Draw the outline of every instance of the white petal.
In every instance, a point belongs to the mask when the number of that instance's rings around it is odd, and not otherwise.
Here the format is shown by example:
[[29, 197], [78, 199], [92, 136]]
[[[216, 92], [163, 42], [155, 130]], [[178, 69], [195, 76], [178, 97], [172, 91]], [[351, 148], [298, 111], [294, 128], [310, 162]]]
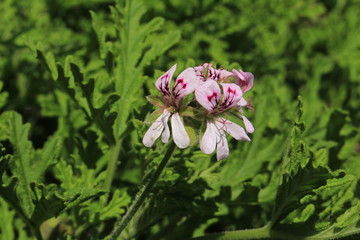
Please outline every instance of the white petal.
[[195, 95], [197, 102], [203, 106], [203, 107], [209, 111], [213, 111], [217, 106], [220, 100], [221, 93], [220, 88], [217, 82], [212, 80], [208, 80], [202, 84], [200, 84], [198, 88], [195, 91]]
[[173, 94], [177, 102], [182, 98], [187, 95], [191, 93], [195, 90], [199, 83], [199, 78], [196, 74], [194, 68], [188, 68], [186, 69], [180, 73], [175, 82], [175, 84], [173, 90]]
[[143, 137], [143, 144], [147, 147], [151, 147], [159, 136], [160, 136], [164, 128], [164, 119], [168, 119], [171, 113], [166, 110], [164, 110], [163, 114], [159, 117], [156, 120], [150, 127]]
[[242, 116], [244, 124], [245, 124], [245, 128], [248, 133], [253, 133], [255, 129], [254, 128], [251, 122], [244, 116]]
[[188, 147], [190, 143], [190, 139], [186, 131], [183, 123], [179, 115], [179, 113], [174, 113], [171, 118], [171, 122], [173, 139], [176, 145], [180, 148], [184, 148]]
[[224, 131], [220, 129], [219, 132], [219, 134], [217, 138], [217, 161], [219, 161], [223, 159], [228, 157], [229, 153], [229, 149], [228, 144], [225, 133]]
[[163, 131], [161, 138], [162, 136], [162, 141], [163, 143], [167, 143], [169, 141], [170, 137], [170, 132], [168, 124], [168, 120], [171, 114], [168, 110], [165, 109], [164, 111], [168, 112], [168, 114], [162, 118], [163, 123], [164, 127], [164, 133]]
[[246, 100], [243, 98], [242, 97], [238, 103], [238, 105], [242, 107], [247, 105], [248, 104]]
[[215, 149], [216, 147], [217, 136], [217, 132], [218, 132], [214, 123], [208, 121], [206, 130], [201, 140], [200, 147], [201, 151], [202, 151], [207, 154], [211, 154]]
[[172, 79], [173, 73], [175, 72], [177, 64], [175, 64], [165, 73], [161, 76], [159, 77], [155, 83], [156, 88], [161, 92], [164, 97], [166, 96], [170, 96], [171, 95], [170, 90], [170, 83]]
[[235, 123], [232, 122], [223, 118], [218, 118], [216, 124], [216, 125], [219, 129], [223, 129], [233, 137], [237, 140], [250, 141], [251, 141], [249, 137], [247, 135], [244, 129], [245, 128], [243, 128]]

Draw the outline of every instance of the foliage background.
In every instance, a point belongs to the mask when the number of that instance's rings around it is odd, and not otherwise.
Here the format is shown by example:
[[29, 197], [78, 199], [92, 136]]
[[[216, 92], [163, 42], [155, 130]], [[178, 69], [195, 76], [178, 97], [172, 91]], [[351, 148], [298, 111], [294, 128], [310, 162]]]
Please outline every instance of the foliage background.
[[272, 234], [290, 233], [315, 239], [343, 237], [359, 233], [360, 205], [357, 183], [360, 176], [360, 100], [360, 2], [356, 0], [251, 1], [207, 0], [165, 0], [161, 1], [59, 0], [1, 0], [0, 5], [1, 22], [0, 29], [0, 130], [1, 150], [0, 173], [0, 239], [29, 239], [33, 236], [46, 239], [97, 239], [105, 237], [110, 233], [117, 218], [126, 211], [138, 188], [147, 178], [167, 148], [159, 141], [153, 149], [142, 147], [141, 140], [147, 128], [142, 122], [153, 107], [144, 99], [147, 94], [158, 94], [154, 87], [155, 80], [173, 64], [178, 63], [177, 73], [186, 67], [212, 62], [229, 69], [242, 68], [255, 74], [255, 85], [250, 96], [256, 111], [247, 113], [256, 128], [250, 143], [230, 141], [230, 157], [218, 163], [215, 158], [201, 153], [196, 145], [186, 150], [176, 152], [147, 202], [122, 234], [121, 239], [184, 239], [201, 236], [208, 233], [270, 226]]

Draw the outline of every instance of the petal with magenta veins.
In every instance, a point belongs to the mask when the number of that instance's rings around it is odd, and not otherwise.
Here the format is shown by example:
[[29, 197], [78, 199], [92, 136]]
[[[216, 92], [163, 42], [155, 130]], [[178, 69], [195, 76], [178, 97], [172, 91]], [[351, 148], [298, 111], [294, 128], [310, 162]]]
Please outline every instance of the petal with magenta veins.
[[220, 105], [223, 111], [227, 109], [235, 106], [238, 105], [238, 104], [242, 98], [242, 93], [241, 88], [237, 85], [233, 83], [221, 83], [221, 84], [223, 88], [223, 96], [224, 94], [222, 101]]
[[191, 93], [196, 89], [199, 84], [199, 78], [196, 74], [194, 68], [188, 68], [186, 69], [180, 73], [175, 82], [175, 84], [172, 91], [173, 91], [173, 95], [177, 103], [185, 96]]
[[153, 123], [145, 134], [143, 138], [143, 144], [147, 147], [151, 147], [159, 136], [160, 136], [164, 129], [166, 122], [170, 115], [170, 114], [171, 113], [166, 110], [164, 110], [163, 114], [154, 121], [154, 123]]
[[176, 64], [172, 66], [168, 71], [158, 78], [155, 84], [156, 87], [161, 93], [164, 97], [167, 97], [171, 95], [170, 90], [170, 85], [172, 78], [173, 75], [176, 69], [177, 64]]
[[244, 129], [245, 128], [243, 128], [237, 124], [232, 122], [229, 120], [222, 118], [217, 118], [216, 125], [219, 129], [222, 129], [231, 135], [231, 136], [237, 140], [250, 141], [252, 140], [247, 136], [247, 135]]
[[173, 139], [175, 143], [178, 147], [182, 149], [188, 147], [190, 143], [190, 139], [186, 131], [183, 123], [179, 115], [179, 113], [174, 113], [171, 118], [171, 122]]
[[211, 154], [215, 149], [216, 147], [217, 137], [217, 133], [218, 131], [214, 123], [207, 121], [207, 126], [204, 134], [202, 138], [200, 143], [200, 147], [201, 151], [207, 154]]
[[217, 82], [212, 80], [207, 80], [207, 81], [200, 85], [199, 86], [195, 91], [195, 95], [197, 102], [210, 112], [214, 110], [217, 106], [220, 100], [221, 93], [220, 88]]

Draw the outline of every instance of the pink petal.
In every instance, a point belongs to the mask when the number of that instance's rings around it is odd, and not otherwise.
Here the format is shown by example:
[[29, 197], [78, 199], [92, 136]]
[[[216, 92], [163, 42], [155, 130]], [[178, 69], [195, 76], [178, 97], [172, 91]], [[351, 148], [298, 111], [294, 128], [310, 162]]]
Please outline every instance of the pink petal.
[[242, 70], [238, 71], [234, 69], [231, 71], [234, 73], [236, 80], [235, 78], [235, 83], [240, 86], [244, 93], [248, 91], [252, 88], [254, 80], [254, 75], [250, 72], [243, 72]]
[[229, 153], [229, 149], [228, 144], [226, 137], [226, 135], [222, 129], [220, 129], [219, 132], [219, 134], [217, 138], [217, 161], [219, 161], [223, 159], [228, 157]]
[[222, 81], [227, 80], [225, 79], [233, 75], [233, 73], [228, 71], [224, 69], [220, 69], [219, 72], [219, 80]]
[[238, 103], [239, 106], [243, 107], [247, 105], [249, 103], [243, 98], [242, 97]]
[[172, 79], [172, 77], [176, 69], [177, 64], [175, 64], [164, 74], [158, 78], [155, 84], [156, 88], [161, 92], [164, 97], [168, 97], [171, 95], [170, 90], [170, 83]]
[[163, 130], [165, 125], [167, 125], [167, 121], [171, 113], [166, 110], [164, 110], [163, 114], [159, 117], [156, 120], [150, 127], [143, 137], [143, 144], [147, 147], [151, 147], [159, 136], [160, 136]]
[[223, 111], [230, 108], [235, 106], [239, 103], [242, 98], [242, 92], [241, 88], [237, 85], [233, 83], [221, 83], [221, 84], [223, 88], [223, 94], [224, 96], [220, 105], [222, 110]]
[[195, 97], [199, 104], [209, 111], [213, 111], [217, 106], [220, 100], [221, 92], [218, 83], [212, 80], [207, 80], [207, 81], [200, 85], [195, 91]]
[[205, 71], [203, 70], [207, 67], [212, 67], [212, 64], [208, 63], [205, 63], [199, 66], [194, 67], [195, 70], [198, 71]]
[[218, 131], [214, 123], [207, 121], [207, 127], [205, 132], [202, 138], [200, 144], [200, 150], [207, 154], [211, 154], [215, 149], [216, 147], [217, 137], [217, 133]]
[[216, 126], [220, 129], [222, 129], [228, 133], [234, 138], [237, 140], [250, 141], [251, 141], [249, 137], [247, 135], [244, 129], [245, 128], [243, 128], [235, 123], [232, 122], [223, 118], [219, 117], [218, 119], [217, 117]]
[[199, 83], [199, 78], [196, 74], [194, 68], [188, 68], [186, 69], [180, 73], [175, 82], [175, 84], [173, 90], [173, 94], [176, 101], [177, 102], [179, 102], [181, 98], [191, 93], [195, 90]]
[[205, 80], [211, 80], [218, 81], [219, 79], [220, 71], [222, 70], [211, 68], [213, 67], [209, 67], [208, 70], [207, 75], [207, 79]]
[[190, 143], [190, 139], [186, 131], [183, 123], [179, 115], [179, 113], [174, 113], [171, 118], [171, 122], [173, 139], [175, 143], [178, 147], [183, 149], [184, 148], [188, 147]]
[[201, 65], [194, 68], [196, 72], [197, 77], [198, 76], [200, 81], [204, 82], [209, 79], [209, 80], [213, 80], [217, 81], [218, 79], [218, 74], [217, 70], [212, 67], [212, 64], [208, 63], [205, 63]]
[[242, 116], [243, 120], [243, 121], [245, 125], [246, 132], [251, 133], [253, 133], [255, 129], [254, 128], [251, 122], [244, 116]]

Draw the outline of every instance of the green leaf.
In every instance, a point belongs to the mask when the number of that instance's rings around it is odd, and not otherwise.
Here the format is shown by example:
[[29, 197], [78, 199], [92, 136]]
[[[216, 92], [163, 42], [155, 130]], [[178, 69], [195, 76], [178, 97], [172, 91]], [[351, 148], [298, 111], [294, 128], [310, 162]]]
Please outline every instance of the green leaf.
[[2, 91], [3, 85], [4, 84], [1, 80], [0, 83], [0, 109], [6, 105], [8, 97], [8, 92]]
[[188, 106], [187, 106], [183, 108], [182, 108], [180, 112], [181, 115], [183, 116], [190, 117], [194, 117], [199, 113], [198, 110], [192, 107]]
[[4, 172], [8, 166], [8, 163], [11, 156], [6, 154], [5, 152], [5, 148], [0, 144], [0, 180]]
[[151, 62], [176, 43], [179, 39], [179, 32], [172, 32], [165, 34], [157, 34], [156, 31], [160, 30], [164, 20], [160, 18], [155, 18], [149, 21], [145, 25], [140, 22], [146, 10], [144, 5], [141, 0], [130, 1], [126, 0], [124, 5], [119, 1], [116, 8], [111, 8], [113, 19], [119, 32], [120, 44], [117, 44], [118, 48], [114, 51], [118, 57], [115, 60], [117, 67], [115, 71], [115, 89], [121, 98], [116, 104], [117, 114], [114, 129], [116, 139], [123, 134], [127, 128], [127, 123], [129, 115], [133, 108], [132, 103], [139, 100], [138, 95], [145, 78], [142, 75], [145, 67]]
[[304, 208], [300, 207], [292, 211], [286, 218], [281, 221], [282, 224], [288, 223], [289, 224], [296, 223], [300, 223], [305, 222], [313, 215], [315, 211], [315, 207], [314, 204], [308, 204], [307, 206], [306, 204]]
[[16, 193], [19, 200], [22, 208], [26, 216], [30, 218], [34, 210], [33, 198], [34, 196], [30, 187], [31, 182], [38, 180], [34, 178], [32, 169], [37, 168], [31, 162], [35, 154], [33, 149], [32, 144], [28, 139], [30, 124], [22, 124], [22, 117], [18, 114], [14, 112], [7, 112], [3, 114], [2, 113], [2, 117], [7, 119], [8, 132], [7, 132], [9, 140], [14, 147], [14, 154], [11, 160], [11, 168], [15, 178], [17, 178], [18, 182], [16, 186]]
[[51, 52], [46, 52], [44, 55], [44, 47], [43, 49], [42, 45], [38, 45], [36, 50], [37, 58], [44, 62], [46, 65], [46, 66], [50, 72], [53, 79], [56, 80], [57, 80], [59, 76], [54, 56]]
[[116, 189], [108, 203], [106, 205], [107, 198], [106, 196], [102, 196], [99, 201], [95, 201], [90, 203], [82, 208], [81, 211], [87, 214], [91, 220], [91, 223], [95, 221], [99, 222], [113, 218], [115, 218], [119, 216], [125, 212], [124, 207], [125, 207], [129, 204], [131, 199], [130, 198], [127, 194], [122, 191]]
[[150, 96], [146, 96], [146, 99], [152, 104], [159, 107], [163, 107], [164, 106], [164, 102], [163, 98], [159, 96], [149, 95]]
[[37, 165], [37, 167], [32, 170], [33, 179], [34, 179], [38, 180], [50, 166], [56, 163], [60, 155], [63, 146], [62, 143], [62, 138], [60, 137], [52, 137], [47, 141], [42, 149], [37, 151], [36, 157], [37, 158], [30, 162]]
[[16, 237], [16, 233], [17, 233], [22, 236], [23, 236], [23, 239], [30, 239], [26, 230], [26, 228], [24, 224], [21, 220], [16, 217], [16, 213], [3, 198], [0, 198], [0, 215], [4, 220], [0, 225], [0, 239], [18, 239], [18, 237]]
[[80, 90], [77, 90], [77, 93], [82, 96], [86, 99], [86, 105], [82, 105], [90, 117], [94, 119], [97, 126], [101, 129], [103, 134], [106, 136], [108, 141], [113, 144], [115, 141], [113, 134], [113, 130], [112, 127], [116, 114], [111, 113], [111, 114], [106, 115], [105, 112], [110, 109], [111, 105], [119, 100], [119, 96], [113, 94], [107, 97], [107, 99], [103, 105], [99, 108], [95, 108], [93, 104], [93, 95], [95, 83], [93, 78], [89, 79], [88, 83], [84, 83], [84, 77], [79, 68], [75, 63], [69, 62], [70, 68], [74, 78], [76, 86], [79, 86]]
[[[271, 227], [277, 231], [282, 231], [295, 233], [301, 236], [308, 236], [313, 235], [318, 236], [329, 233], [330, 229], [349, 227], [355, 220], [344, 221], [346, 216], [354, 218], [353, 213], [354, 209], [358, 207], [358, 199], [354, 199], [354, 192], [357, 180], [354, 176], [348, 174], [341, 170], [333, 172], [327, 166], [327, 150], [321, 149], [315, 154], [309, 150], [303, 139], [304, 125], [295, 122], [288, 139], [288, 145], [285, 152], [282, 165], [282, 169], [281, 184], [278, 189], [275, 206], [273, 212], [271, 223]], [[352, 205], [351, 210], [347, 210], [347, 204]], [[300, 110], [298, 120], [301, 120], [301, 112]]]
[[[92, 11], [90, 11], [90, 12], [92, 19], [92, 25], [96, 33], [100, 47], [100, 55], [102, 59], [106, 59], [106, 57], [111, 55], [114, 50], [113, 49], [113, 43], [109, 41], [106, 41], [106, 38], [109, 33], [110, 35], [112, 31], [112, 27], [104, 21], [102, 19], [98, 14]], [[112, 70], [112, 67], [108, 68]]]

